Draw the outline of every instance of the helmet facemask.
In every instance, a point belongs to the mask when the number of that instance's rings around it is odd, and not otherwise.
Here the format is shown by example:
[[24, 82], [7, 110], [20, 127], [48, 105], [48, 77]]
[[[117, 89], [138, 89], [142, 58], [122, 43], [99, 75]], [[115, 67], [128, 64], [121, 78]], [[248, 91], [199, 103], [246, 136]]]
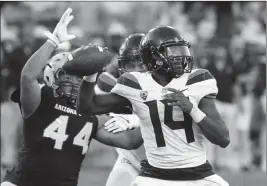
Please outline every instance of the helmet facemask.
[[146, 71], [145, 65], [143, 64], [142, 59], [140, 53], [139, 46], [142, 39], [144, 35], [143, 33], [137, 33], [131, 35], [125, 39], [120, 48], [118, 56], [118, 66], [120, 75], [121, 75], [125, 72], [142, 72]]
[[61, 68], [60, 68], [56, 71], [55, 76], [55, 81], [52, 85], [54, 96], [64, 100], [65, 102], [71, 106], [77, 107], [76, 106], [76, 100], [78, 96], [80, 86], [82, 79], [82, 78], [77, 76], [68, 74]]
[[153, 41], [148, 41], [143, 45], [141, 49], [142, 53], [142, 57], [144, 62], [149, 70], [167, 74], [167, 75], [171, 75], [173, 78], [177, 78], [184, 74], [185, 73], [190, 73], [193, 67], [193, 57], [189, 55], [188, 56], [172, 55], [167, 55], [167, 48], [169, 48], [177, 46], [185, 46], [189, 48], [190, 46], [188, 42], [184, 40], [180, 41], [168, 41], [161, 44], [159, 48], [156, 47], [152, 42]]
[[[168, 51], [173, 50], [173, 53], [170, 54], [170, 52], [166, 52], [167, 60], [171, 70], [172, 75], [174, 78], [178, 78], [179, 77], [185, 73], [189, 73], [192, 71], [193, 65], [193, 57], [189, 54], [182, 55], [181, 56], [180, 51], [184, 49], [179, 49], [179, 48], [184, 47], [186, 46], [180, 46], [174, 45], [167, 48]], [[189, 51], [188, 50], [186, 47], [185, 50]], [[186, 51], [185, 53], [187, 53]]]
[[126, 56], [118, 56], [118, 65], [120, 73], [121, 74], [125, 73], [126, 72], [142, 72], [146, 71], [146, 69], [144, 63], [143, 63], [140, 55], [128, 55]]

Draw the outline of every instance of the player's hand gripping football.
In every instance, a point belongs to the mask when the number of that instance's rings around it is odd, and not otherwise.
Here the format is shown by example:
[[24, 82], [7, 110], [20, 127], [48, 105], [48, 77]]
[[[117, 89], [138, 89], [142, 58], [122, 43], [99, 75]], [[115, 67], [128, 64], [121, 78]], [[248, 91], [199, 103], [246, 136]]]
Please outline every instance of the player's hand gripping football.
[[70, 15], [72, 11], [71, 7], [70, 9], [69, 7], [64, 13], [61, 18], [60, 20], [56, 26], [53, 32], [54, 33], [48, 32], [50, 31], [45, 31], [44, 33], [49, 39], [50, 40], [54, 43], [56, 47], [60, 44], [67, 41], [74, 39], [76, 37], [73, 35], [71, 35], [67, 33], [67, 27], [69, 23], [73, 20], [74, 16], [72, 15]]
[[162, 99], [164, 100], [171, 101], [168, 103], [166, 103], [170, 106], [179, 106], [184, 112], [189, 113], [190, 113], [193, 107], [193, 105], [189, 100], [182, 92], [182, 91], [177, 90], [172, 88], [164, 88], [167, 90], [172, 92], [173, 93], [169, 93], [162, 95]]

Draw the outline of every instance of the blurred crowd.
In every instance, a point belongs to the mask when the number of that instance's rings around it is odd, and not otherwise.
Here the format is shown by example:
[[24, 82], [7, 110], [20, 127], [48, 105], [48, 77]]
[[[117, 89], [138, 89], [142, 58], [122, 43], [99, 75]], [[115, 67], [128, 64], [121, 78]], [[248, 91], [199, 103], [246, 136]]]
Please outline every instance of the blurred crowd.
[[[66, 7], [73, 7], [75, 18], [68, 31], [78, 37], [70, 43], [63, 43], [55, 52], [69, 51], [81, 45], [92, 43], [102, 46], [107, 46], [114, 54], [118, 52], [120, 45], [127, 35], [138, 32], [144, 32], [157, 25], [170, 25], [176, 27], [190, 43], [194, 59], [194, 68], [206, 68], [214, 75], [218, 83], [219, 93], [216, 101], [217, 107], [223, 119], [230, 129], [231, 145], [224, 150], [207, 143], [209, 159], [217, 170], [248, 171], [257, 169], [266, 172], [266, 31], [266, 17], [265, 2], [157, 2], [20, 2], [4, 3], [1, 9], [1, 154], [2, 168], [13, 166], [20, 143], [22, 120], [19, 107], [11, 102], [10, 95], [20, 85], [20, 73], [24, 65], [31, 55], [43, 44], [46, 39], [42, 32], [46, 30], [52, 30]], [[112, 63], [108, 68], [112, 68], [117, 65]]]

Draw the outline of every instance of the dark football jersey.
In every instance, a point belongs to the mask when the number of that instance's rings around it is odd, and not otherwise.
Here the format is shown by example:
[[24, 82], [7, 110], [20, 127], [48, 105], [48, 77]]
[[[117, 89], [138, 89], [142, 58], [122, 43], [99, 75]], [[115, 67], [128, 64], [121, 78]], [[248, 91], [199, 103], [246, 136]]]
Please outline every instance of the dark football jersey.
[[[41, 103], [35, 112], [28, 118], [24, 119], [23, 130], [23, 145], [19, 152], [19, 160], [17, 166], [9, 173], [7, 175], [5, 180], [11, 181], [11, 182], [20, 186], [42, 185], [51, 186], [76, 186], [81, 165], [91, 140], [95, 135], [97, 128], [97, 121], [96, 117], [90, 116], [82, 116], [77, 113], [75, 109], [66, 106], [62, 103], [55, 100], [53, 96], [53, 90], [46, 86], [41, 87]], [[15, 91], [12, 96], [12, 100], [19, 102], [19, 91]]]

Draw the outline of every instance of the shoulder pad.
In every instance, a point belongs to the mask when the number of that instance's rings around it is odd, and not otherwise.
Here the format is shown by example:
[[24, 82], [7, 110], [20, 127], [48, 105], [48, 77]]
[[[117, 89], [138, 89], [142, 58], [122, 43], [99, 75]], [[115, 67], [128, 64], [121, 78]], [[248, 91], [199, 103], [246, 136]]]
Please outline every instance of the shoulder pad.
[[115, 78], [110, 74], [106, 72], [102, 73], [98, 78], [97, 81], [97, 85], [99, 89], [105, 92], [110, 92], [112, 88], [116, 85], [117, 79]]
[[197, 69], [191, 73], [188, 78], [188, 80], [186, 84], [187, 85], [189, 85], [203, 81], [211, 79], [215, 79], [213, 75], [206, 69]]
[[117, 83], [119, 84], [123, 84], [122, 85], [136, 89], [140, 89], [140, 90], [142, 89], [137, 78], [135, 77], [134, 73], [125, 73], [118, 79]]

